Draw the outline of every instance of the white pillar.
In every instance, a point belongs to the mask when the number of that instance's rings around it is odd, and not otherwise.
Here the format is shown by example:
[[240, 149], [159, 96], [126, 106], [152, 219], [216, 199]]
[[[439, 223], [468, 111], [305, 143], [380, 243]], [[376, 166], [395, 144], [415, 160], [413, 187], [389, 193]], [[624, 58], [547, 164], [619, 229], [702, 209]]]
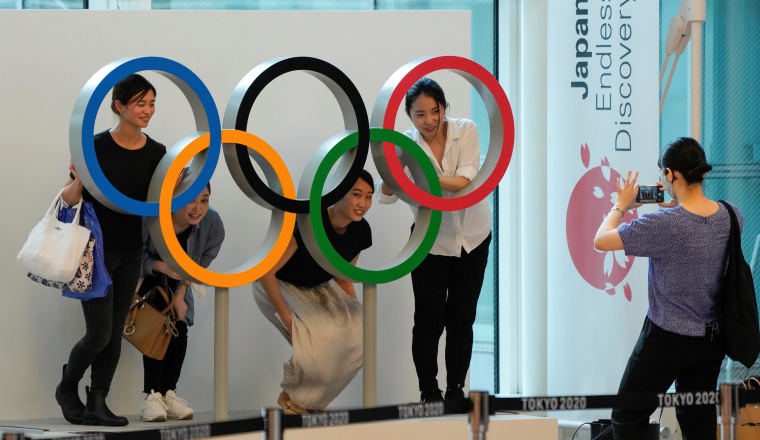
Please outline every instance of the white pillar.
[[513, 110], [516, 125], [515, 142], [512, 158], [506, 174], [499, 186], [498, 239], [499, 259], [497, 271], [499, 283], [499, 333], [498, 362], [499, 392], [505, 394], [516, 394], [521, 387], [519, 381], [521, 357], [519, 353], [520, 341], [520, 266], [520, 215], [518, 207], [521, 199], [520, 169], [521, 157], [520, 145], [522, 137], [519, 127], [520, 81], [520, 51], [521, 31], [520, 20], [521, 0], [500, 0], [498, 14], [499, 58], [498, 73], [499, 81], [507, 95]]
[[685, 13], [685, 19], [689, 24], [691, 32], [690, 42], [691, 44], [691, 73], [690, 98], [691, 102], [690, 125], [691, 137], [701, 143], [701, 133], [702, 125], [701, 121], [702, 101], [702, 70], [703, 26], [706, 19], [706, 0], [682, 0], [681, 10]]
[[521, 82], [518, 130], [521, 134], [520, 148], [520, 200], [519, 207], [521, 239], [520, 248], [520, 272], [521, 366], [521, 391], [523, 395], [544, 395], [547, 390], [547, 239], [547, 175], [546, 171], [547, 153], [547, 56], [548, 0], [532, 0], [522, 2], [521, 21], [521, 33], [520, 78]]
[[364, 407], [375, 407], [377, 404], [377, 286], [374, 284], [363, 284], [363, 336], [364, 340], [363, 347], [363, 403]]

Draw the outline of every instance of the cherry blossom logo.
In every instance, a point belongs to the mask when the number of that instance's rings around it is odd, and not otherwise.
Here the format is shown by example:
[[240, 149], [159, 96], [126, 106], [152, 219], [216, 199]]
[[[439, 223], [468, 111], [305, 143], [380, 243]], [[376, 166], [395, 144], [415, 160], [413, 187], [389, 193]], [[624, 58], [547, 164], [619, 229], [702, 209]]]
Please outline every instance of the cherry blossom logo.
[[[603, 290], [610, 295], [615, 295], [617, 286], [626, 278], [635, 258], [626, 256], [622, 250], [605, 252], [596, 250], [593, 246], [593, 240], [599, 225], [612, 208], [617, 195], [617, 183], [621, 175], [610, 167], [608, 159], [604, 156], [600, 166], [589, 169], [590, 155], [588, 144], [582, 144], [580, 150], [582, 163], [588, 171], [579, 179], [572, 192], [569, 202], [566, 221], [566, 236], [570, 254], [575, 267], [584, 280], [597, 289]], [[631, 286], [626, 282], [623, 286], [624, 297], [630, 302], [632, 297]], [[626, 212], [622, 222], [628, 222], [638, 217], [636, 210]]]

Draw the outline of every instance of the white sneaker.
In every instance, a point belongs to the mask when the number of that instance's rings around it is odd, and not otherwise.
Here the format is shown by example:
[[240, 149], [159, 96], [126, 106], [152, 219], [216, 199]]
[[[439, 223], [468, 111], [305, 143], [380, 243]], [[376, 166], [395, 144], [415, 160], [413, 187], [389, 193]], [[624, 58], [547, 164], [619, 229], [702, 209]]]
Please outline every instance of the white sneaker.
[[163, 398], [163, 401], [168, 419], [189, 420], [193, 418], [194, 413], [192, 409], [187, 406], [187, 401], [178, 397], [173, 390], [168, 390], [166, 394]]
[[163, 422], [167, 420], [167, 414], [166, 407], [159, 392], [153, 392], [146, 397], [141, 408], [141, 417], [143, 421], [152, 422]]

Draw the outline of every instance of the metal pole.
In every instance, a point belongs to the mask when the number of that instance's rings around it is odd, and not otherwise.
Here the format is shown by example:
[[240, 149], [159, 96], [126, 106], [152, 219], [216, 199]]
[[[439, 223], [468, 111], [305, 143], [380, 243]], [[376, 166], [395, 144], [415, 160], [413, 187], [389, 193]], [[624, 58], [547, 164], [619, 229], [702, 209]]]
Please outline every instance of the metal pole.
[[701, 143], [702, 125], [701, 117], [702, 107], [702, 64], [703, 32], [703, 25], [706, 20], [706, 0], [682, 0], [681, 10], [685, 13], [685, 18], [690, 28], [691, 38], [691, 112], [690, 116], [691, 136], [696, 140]]
[[691, 137], [701, 143], [702, 128], [701, 123], [702, 97], [702, 77], [701, 73], [702, 53], [702, 38], [703, 22], [699, 21], [694, 21], [690, 23], [691, 29], [691, 55], [692, 59], [691, 82], [691, 112], [690, 116], [691, 128]]
[[739, 408], [739, 391], [738, 384], [725, 383], [720, 385], [721, 432], [721, 440], [738, 440], [738, 434], [737, 423]]
[[377, 405], [377, 286], [374, 284], [363, 284], [363, 366], [364, 370], [363, 375], [363, 403], [364, 407], [373, 407]]
[[281, 422], [282, 412], [281, 408], [262, 408], [261, 414], [265, 419], [265, 429], [262, 433], [262, 440], [282, 440], [282, 426]]
[[215, 294], [214, 350], [214, 399], [215, 417], [216, 421], [228, 419], [228, 371], [229, 349], [229, 288], [215, 287]]
[[472, 409], [468, 416], [468, 420], [470, 432], [470, 440], [485, 440], [488, 426], [489, 416], [489, 396], [488, 392], [471, 391], [469, 396], [472, 403]]

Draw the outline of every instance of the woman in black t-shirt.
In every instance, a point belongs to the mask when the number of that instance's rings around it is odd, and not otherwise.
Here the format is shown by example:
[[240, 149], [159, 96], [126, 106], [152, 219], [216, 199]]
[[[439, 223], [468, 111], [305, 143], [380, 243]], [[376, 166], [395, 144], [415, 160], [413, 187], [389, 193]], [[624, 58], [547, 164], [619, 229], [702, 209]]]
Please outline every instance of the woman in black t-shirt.
[[[141, 273], [143, 250], [141, 217], [113, 211], [96, 200], [80, 180], [72, 163], [69, 167], [70, 176], [63, 194], [64, 201], [70, 205], [78, 203], [81, 197], [92, 203], [102, 229], [105, 265], [113, 283], [105, 297], [82, 302], [86, 326], [86, 335], [75, 344], [63, 369], [62, 379], [55, 392], [55, 396], [67, 421], [73, 424], [119, 426], [128, 425], [128, 419], [112, 414], [105, 402], [120, 356], [123, 324]], [[146, 200], [149, 184], [154, 171], [167, 149], [143, 133], [155, 111], [156, 90], [143, 76], [132, 74], [119, 81], [113, 88], [111, 109], [118, 117], [118, 122], [114, 128], [95, 135], [94, 142], [96, 157], [103, 172], [113, 186], [124, 195], [136, 200]], [[78, 384], [88, 367], [91, 368], [91, 388], [87, 388], [87, 403], [83, 405], [78, 392]]]
[[[300, 232], [297, 228], [284, 254], [274, 268], [253, 284], [254, 297], [260, 310], [275, 326], [292, 346], [293, 355], [284, 365], [284, 377], [278, 403], [286, 414], [297, 414], [322, 410], [343, 391], [362, 366], [362, 310], [352, 282], [334, 277], [317, 264], [303, 243]], [[371, 246], [371, 229], [364, 217], [372, 202], [374, 182], [371, 175], [363, 170], [360, 177], [346, 196], [322, 212], [323, 222], [330, 243], [343, 258], [355, 265], [361, 251]]]

